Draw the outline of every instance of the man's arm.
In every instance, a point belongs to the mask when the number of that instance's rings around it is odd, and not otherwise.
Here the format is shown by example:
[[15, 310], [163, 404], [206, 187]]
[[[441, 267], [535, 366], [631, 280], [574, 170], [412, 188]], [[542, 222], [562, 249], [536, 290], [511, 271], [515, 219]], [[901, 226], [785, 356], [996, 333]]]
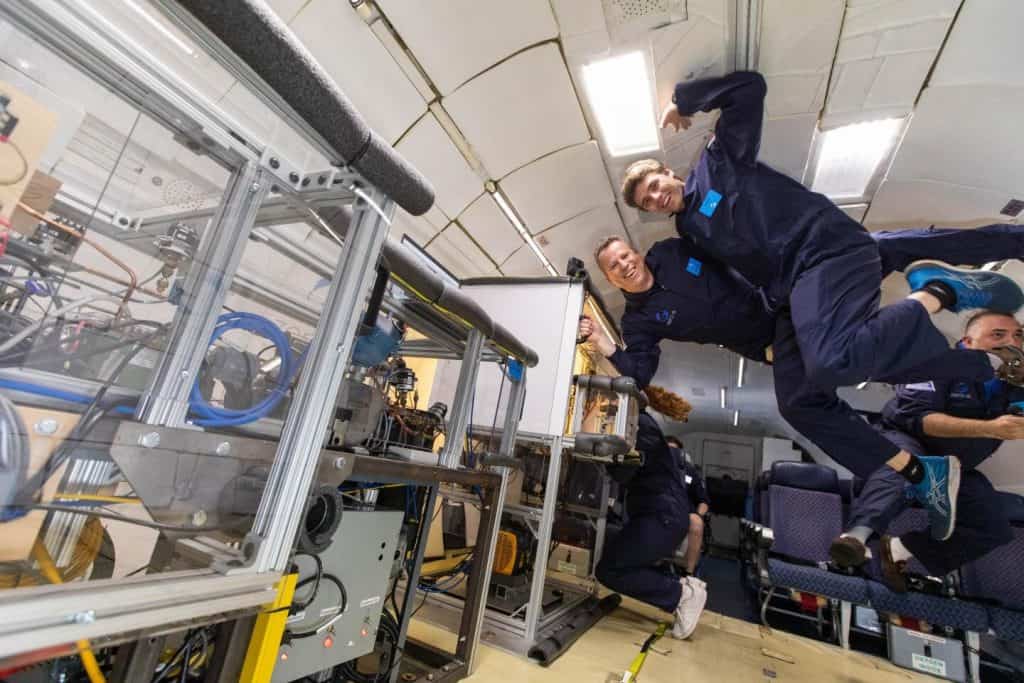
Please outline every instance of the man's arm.
[[1024, 439], [1024, 417], [1006, 415], [990, 420], [986, 420], [959, 418], [945, 413], [930, 413], [922, 418], [921, 422], [924, 433], [929, 436], [951, 438], [983, 438], [1005, 440]]
[[731, 157], [749, 164], [755, 164], [759, 149], [764, 112], [764, 100], [767, 88], [763, 77], [758, 72], [738, 71], [723, 77], [699, 79], [677, 84], [672, 100], [680, 116], [687, 117], [698, 111], [722, 110], [716, 126], [715, 135], [717, 144], [721, 144]]
[[628, 325], [623, 324], [624, 339], [627, 345], [625, 350], [619, 349], [605, 336], [601, 327], [587, 317], [580, 322], [579, 333], [593, 343], [600, 353], [610, 360], [621, 374], [633, 378], [640, 388], [647, 387], [656, 372], [660, 358], [659, 339], [655, 336], [630, 330]]

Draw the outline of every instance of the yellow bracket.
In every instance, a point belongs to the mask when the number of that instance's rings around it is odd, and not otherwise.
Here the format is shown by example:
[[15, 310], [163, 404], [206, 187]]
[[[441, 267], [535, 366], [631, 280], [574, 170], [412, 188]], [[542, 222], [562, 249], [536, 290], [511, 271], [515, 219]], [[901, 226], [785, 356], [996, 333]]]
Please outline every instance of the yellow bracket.
[[288, 617], [288, 608], [292, 602], [299, 574], [293, 573], [282, 577], [277, 586], [277, 596], [274, 602], [258, 615], [247, 651], [239, 683], [269, 683], [278, 657], [278, 652]]

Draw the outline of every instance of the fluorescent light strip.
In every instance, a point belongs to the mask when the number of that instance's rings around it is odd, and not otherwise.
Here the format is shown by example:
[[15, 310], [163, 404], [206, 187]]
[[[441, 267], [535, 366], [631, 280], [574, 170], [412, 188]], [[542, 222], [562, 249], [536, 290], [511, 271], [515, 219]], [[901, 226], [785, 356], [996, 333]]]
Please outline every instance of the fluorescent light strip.
[[179, 48], [190, 56], [195, 56], [195, 50], [171, 31], [148, 12], [146, 11], [133, 0], [123, 0], [124, 4], [135, 12], [148, 23]]
[[738, 427], [739, 415], [739, 410], [735, 410], [737, 411], [734, 411], [733, 420], [733, 425], [734, 427]]
[[559, 274], [536, 242], [532, 235], [528, 232], [522, 221], [512, 207], [508, 200], [500, 189], [496, 189], [492, 194], [499, 207], [513, 225], [520, 236], [532, 250], [550, 275], [555, 276]]
[[737, 381], [737, 388], [742, 388], [744, 383], [745, 359], [744, 357], [740, 356], [739, 359]]
[[720, 389], [720, 405], [722, 409], [726, 409], [726, 395], [727, 387], [723, 385]]

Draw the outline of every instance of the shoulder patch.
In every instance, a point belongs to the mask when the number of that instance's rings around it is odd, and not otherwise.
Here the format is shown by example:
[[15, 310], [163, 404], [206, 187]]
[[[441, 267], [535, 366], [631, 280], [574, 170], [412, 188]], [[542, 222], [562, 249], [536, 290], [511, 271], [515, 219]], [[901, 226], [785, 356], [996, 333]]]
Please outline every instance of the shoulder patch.
[[722, 198], [721, 194], [713, 189], [709, 189], [702, 202], [699, 209], [700, 213], [708, 217], [712, 216], [716, 210]]

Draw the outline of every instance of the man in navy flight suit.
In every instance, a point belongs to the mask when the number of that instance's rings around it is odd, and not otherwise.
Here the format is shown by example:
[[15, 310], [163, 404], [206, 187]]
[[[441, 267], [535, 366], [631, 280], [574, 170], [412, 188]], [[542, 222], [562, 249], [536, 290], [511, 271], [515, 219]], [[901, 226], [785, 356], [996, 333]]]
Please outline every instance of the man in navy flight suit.
[[[883, 577], [890, 589], [906, 592], [905, 566], [912, 557], [920, 561], [932, 576], [942, 576], [1012, 540], [1011, 526], [1000, 498], [986, 476], [976, 468], [1006, 440], [1024, 439], [1024, 417], [1008, 414], [1009, 405], [1024, 400], [1024, 390], [995, 379], [983, 383], [967, 378], [902, 385], [882, 411], [881, 434], [909, 452], [950, 453], [959, 457], [962, 470], [956, 529], [947, 541], [935, 541], [925, 532], [912, 532], [898, 537], [882, 536], [880, 546]], [[889, 468], [880, 468], [866, 483], [851, 512], [850, 529], [832, 544], [831, 553], [834, 563], [844, 567], [864, 565], [869, 556], [866, 543], [873, 533], [884, 534], [886, 527], [907, 504], [903, 492], [907, 482]], [[969, 349], [985, 349], [1009, 345], [1021, 348], [1024, 338], [1021, 324], [1011, 316], [985, 311], [970, 318], [960, 344]]]
[[642, 467], [609, 466], [609, 474], [626, 487], [626, 503], [627, 521], [621, 531], [606, 544], [595, 572], [597, 579], [609, 588], [675, 615], [672, 636], [679, 639], [688, 638], [696, 627], [707, 597], [705, 582], [693, 576], [679, 578], [656, 566], [659, 561], [672, 557], [687, 536], [690, 516], [690, 504], [684, 476], [658, 425], [650, 415], [643, 411], [639, 417], [636, 448], [643, 456]]
[[[898, 449], [870, 426], [832, 388], [818, 388], [809, 381], [795, 343], [787, 314], [769, 311], [760, 291], [737, 273], [688, 240], [676, 237], [656, 243], [643, 258], [623, 237], [613, 236], [600, 241], [594, 257], [608, 280], [623, 292], [627, 303], [621, 322], [626, 349], [618, 349], [590, 319], [580, 322], [580, 335], [589, 339], [623, 374], [634, 378], [642, 388], [648, 384], [656, 372], [660, 357], [660, 340], [720, 344], [754, 361], [769, 361], [765, 351], [772, 345], [776, 396], [780, 412], [787, 421], [855, 475], [865, 479]], [[971, 230], [929, 229], [871, 233], [879, 246], [881, 278], [922, 258], [937, 258], [975, 265], [1024, 254], [1024, 226], [996, 225]], [[957, 357], [979, 355], [989, 369], [988, 356], [982, 351], [961, 350], [948, 352], [950, 374], [966, 363], [956, 361]], [[775, 344], [786, 350], [780, 357]]]
[[[977, 308], [1015, 312], [1024, 302], [1024, 294], [1012, 280], [995, 272], [962, 271], [936, 263], [919, 264], [907, 270], [912, 292], [905, 301], [879, 309], [881, 268], [878, 246], [867, 231], [822, 195], [757, 161], [762, 125], [766, 87], [763, 77], [755, 72], [737, 72], [724, 77], [699, 79], [678, 84], [662, 119], [662, 126], [687, 127], [693, 112], [721, 110], [714, 137], [684, 182], [656, 160], [637, 161], [628, 168], [622, 186], [623, 201], [642, 210], [675, 216], [677, 232], [762, 289], [771, 310], [787, 312], [779, 316], [773, 349], [776, 362], [790, 368], [801, 365], [800, 385], [781, 388], [788, 398], [807, 389], [826, 392], [868, 380], [899, 382], [936, 378], [935, 371], [948, 363], [948, 343], [929, 318], [944, 308], [955, 312]], [[872, 471], [885, 464], [904, 475], [928, 501], [935, 528], [948, 538], [959, 481], [958, 462], [950, 458], [922, 459], [889, 443], [887, 447], [860, 455]], [[972, 379], [990, 379], [993, 370], [985, 354], [976, 354], [962, 368]], [[775, 375], [787, 381], [789, 373]]]
[[685, 569], [691, 576], [695, 572], [700, 556], [704, 540], [706, 521], [710, 513], [710, 501], [703, 477], [695, 465], [687, 459], [681, 441], [673, 436], [667, 436], [666, 441], [679, 466], [683, 471], [684, 481], [687, 487], [688, 499], [690, 505], [688, 541], [685, 557]]

